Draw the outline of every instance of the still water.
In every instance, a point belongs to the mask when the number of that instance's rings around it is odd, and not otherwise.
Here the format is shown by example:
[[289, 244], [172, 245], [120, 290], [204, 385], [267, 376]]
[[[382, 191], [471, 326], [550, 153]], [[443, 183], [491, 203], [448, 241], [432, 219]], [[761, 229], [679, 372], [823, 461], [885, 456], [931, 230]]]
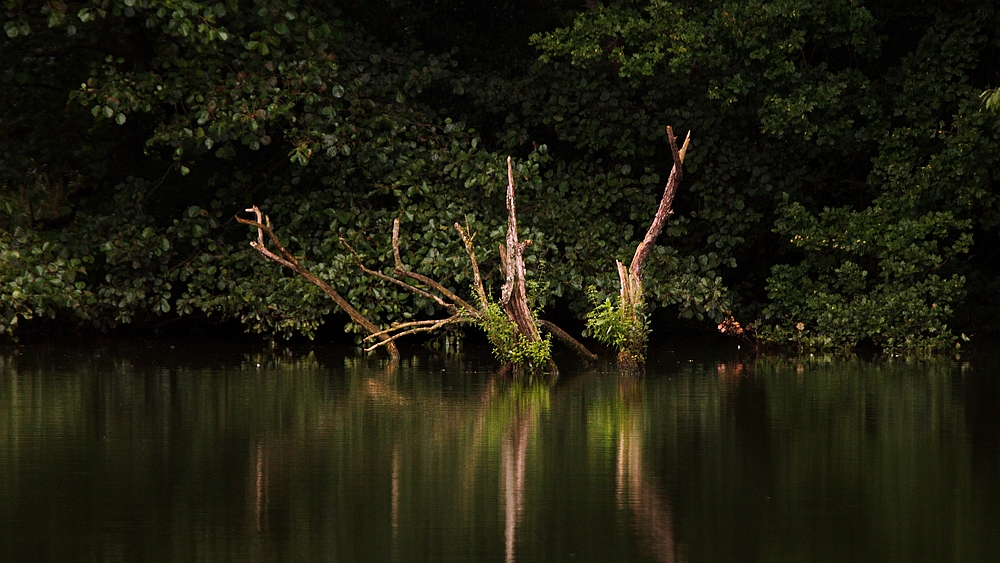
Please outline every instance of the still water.
[[881, 361], [741, 358], [731, 351], [659, 350], [643, 378], [620, 378], [610, 363], [584, 369], [567, 364], [557, 381], [515, 382], [495, 377], [496, 365], [488, 355], [473, 353], [447, 358], [424, 353], [394, 366], [344, 350], [280, 350], [140, 344], [79, 347], [25, 347], [0, 350], [0, 559], [7, 561], [111, 562], [596, 561], [722, 562], [767, 561], [894, 562], [997, 561], [1000, 556], [1000, 370], [988, 360]]

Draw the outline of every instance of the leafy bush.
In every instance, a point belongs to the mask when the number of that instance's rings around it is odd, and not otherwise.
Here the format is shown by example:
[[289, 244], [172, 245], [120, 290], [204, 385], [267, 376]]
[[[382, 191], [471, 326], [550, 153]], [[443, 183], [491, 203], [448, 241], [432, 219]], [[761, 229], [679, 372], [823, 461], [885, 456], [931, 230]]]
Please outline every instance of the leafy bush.
[[[368, 264], [389, 269], [388, 232], [397, 216], [412, 235], [402, 248], [404, 262], [461, 293], [469, 286], [462, 247], [449, 225], [466, 220], [493, 240], [504, 228], [502, 160], [519, 156], [519, 214], [530, 219], [528, 269], [549, 292], [540, 301], [561, 301], [581, 317], [589, 307], [585, 287], [607, 292], [618, 286], [613, 262], [630, 255], [654, 211], [671, 164], [664, 126], [695, 134], [675, 212], [643, 271], [649, 311], [665, 306], [686, 319], [720, 321], [730, 309], [743, 320], [758, 319], [759, 334], [773, 342], [839, 348], [869, 339], [889, 349], [949, 346], [953, 327], [996, 288], [1000, 267], [978, 248], [1000, 235], [1000, 207], [994, 188], [1000, 154], [1000, 123], [979, 98], [998, 68], [988, 55], [1000, 41], [1000, 15], [994, 3], [962, 0], [945, 10], [936, 2], [805, 0], [681, 3], [664, 0], [612, 0], [590, 10], [534, 12], [513, 1], [491, 9], [458, 0], [337, 3], [345, 8], [296, 0], [62, 0], [38, 3], [3, 0], [5, 21], [0, 67], [0, 216], [5, 246], [4, 289], [4, 331], [38, 312], [110, 326], [178, 314], [237, 319], [264, 335], [312, 334], [334, 311], [321, 293], [252, 253], [248, 232], [230, 219], [252, 203], [267, 209], [283, 242], [370, 318], [382, 323], [430, 315], [434, 304], [364, 279], [339, 244], [346, 238]], [[483, 17], [482, 45], [458, 45], [444, 26], [411, 24], [472, 8]], [[63, 295], [44, 285], [35, 267], [74, 289]], [[609, 301], [597, 316], [611, 324], [616, 305]], [[495, 249], [482, 245], [482, 263], [495, 261]], [[496, 272], [485, 272], [487, 286], [497, 283]]]
[[649, 322], [648, 317], [642, 307], [624, 303], [620, 295], [600, 300], [600, 296], [595, 287], [590, 286], [588, 292], [594, 307], [586, 316], [588, 334], [603, 344], [613, 347], [621, 353], [628, 355], [627, 359], [636, 364], [641, 364], [644, 360], [645, 345], [649, 331]]
[[0, 333], [13, 334], [20, 320], [30, 320], [37, 317], [54, 318], [58, 312], [70, 311], [83, 318], [88, 318], [96, 297], [87, 290], [87, 284], [81, 280], [87, 272], [82, 259], [68, 255], [63, 247], [57, 243], [41, 240], [29, 232], [18, 230], [7, 232], [0, 230]]
[[517, 332], [516, 327], [503, 310], [497, 303], [492, 302], [479, 305], [481, 314], [477, 323], [486, 333], [492, 345], [498, 360], [505, 364], [523, 366], [529, 369], [541, 368], [547, 365], [551, 356], [551, 335], [547, 334], [538, 341], [529, 341]]

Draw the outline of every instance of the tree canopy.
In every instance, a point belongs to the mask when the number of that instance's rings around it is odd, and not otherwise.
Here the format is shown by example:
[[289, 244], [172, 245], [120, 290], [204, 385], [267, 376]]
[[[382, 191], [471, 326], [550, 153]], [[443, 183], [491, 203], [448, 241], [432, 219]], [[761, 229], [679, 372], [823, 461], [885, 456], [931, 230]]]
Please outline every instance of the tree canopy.
[[601, 299], [617, 290], [614, 261], [631, 257], [653, 215], [672, 163], [666, 127], [694, 135], [671, 219], [647, 263], [643, 281], [651, 306], [709, 328], [733, 314], [763, 342], [845, 350], [866, 341], [889, 351], [953, 347], [957, 331], [987, 331], [995, 326], [999, 269], [995, 252], [1000, 224], [993, 178], [1000, 158], [1000, 123], [980, 95], [1000, 82], [1000, 13], [990, 1], [780, 0], [670, 2], [665, 0], [571, 1], [345, 0], [2, 0], [4, 21], [0, 125], [0, 330], [12, 334], [20, 322], [43, 316], [105, 328], [188, 316], [241, 320], [248, 329], [268, 335], [310, 334], [335, 311], [319, 289], [261, 260], [246, 243], [253, 235], [232, 216], [255, 203], [267, 212], [286, 245], [368, 317], [384, 323], [431, 315], [435, 303], [362, 276], [342, 238], [372, 267], [392, 268], [389, 235], [394, 218], [401, 219], [405, 263], [465, 295], [472, 295], [466, 253], [452, 226], [457, 221], [477, 233], [486, 286], [498, 285], [496, 242], [503, 240], [507, 155], [516, 163], [522, 238], [533, 240], [524, 258], [541, 307], [555, 303], [582, 317], [591, 308], [588, 287]]

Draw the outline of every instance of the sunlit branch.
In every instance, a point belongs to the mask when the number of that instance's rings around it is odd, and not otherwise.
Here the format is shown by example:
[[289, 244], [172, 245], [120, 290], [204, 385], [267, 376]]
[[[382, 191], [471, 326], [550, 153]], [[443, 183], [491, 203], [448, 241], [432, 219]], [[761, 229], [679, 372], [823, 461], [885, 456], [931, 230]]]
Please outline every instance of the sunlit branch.
[[451, 301], [458, 307], [472, 313], [478, 314], [478, 310], [436, 281], [428, 277], [410, 270], [404, 267], [400, 258], [399, 245], [399, 219], [395, 218], [393, 225], [392, 242], [395, 265], [395, 274], [402, 275], [421, 282], [430, 287]]
[[[349, 315], [354, 322], [363, 328], [369, 333], [379, 333], [379, 328], [365, 317], [325, 281], [314, 274], [302, 265], [281, 243], [279, 239], [272, 229], [269, 217], [263, 215], [258, 206], [253, 206], [245, 211], [254, 214], [257, 220], [251, 220], [236, 216], [236, 220], [240, 223], [257, 228], [257, 241], [251, 241], [251, 246], [266, 258], [291, 269], [324, 292], [343, 310]], [[387, 337], [382, 336], [387, 351], [393, 360], [398, 360], [399, 354], [397, 347]], [[264, 238], [265, 234], [277, 250], [277, 254], [268, 248]]]
[[459, 314], [448, 318], [434, 321], [417, 321], [422, 325], [387, 337], [384, 336], [393, 330], [398, 330], [399, 326], [393, 328], [383, 332], [379, 337], [385, 337], [384, 340], [365, 349], [366, 352], [371, 352], [381, 346], [392, 344], [395, 340], [404, 336], [425, 332], [432, 332], [437, 330], [446, 325], [469, 321], [470, 320], [466, 315]]

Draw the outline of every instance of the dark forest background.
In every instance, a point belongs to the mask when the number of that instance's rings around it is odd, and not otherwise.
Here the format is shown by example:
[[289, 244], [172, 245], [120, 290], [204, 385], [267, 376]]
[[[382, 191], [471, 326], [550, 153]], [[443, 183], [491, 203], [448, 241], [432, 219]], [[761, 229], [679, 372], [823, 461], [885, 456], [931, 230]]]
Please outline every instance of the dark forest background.
[[846, 0], [634, 1], [282, 0], [2, 0], [4, 29], [0, 48], [0, 332], [77, 331], [130, 326], [146, 330], [242, 323], [244, 329], [271, 337], [314, 334], [324, 322], [339, 329], [347, 320], [316, 287], [262, 259], [248, 244], [253, 233], [233, 217], [254, 203], [269, 215], [285, 245], [369, 317], [383, 323], [433, 315], [434, 304], [363, 276], [339, 239], [347, 240], [369, 264], [391, 269], [391, 220], [401, 217], [404, 261], [468, 296], [470, 267], [452, 223], [471, 226], [489, 285], [497, 287], [496, 248], [504, 229], [505, 158], [513, 155], [519, 184], [518, 210], [537, 307], [572, 324], [592, 307], [588, 287], [600, 298], [618, 291], [614, 259], [628, 260], [653, 216], [672, 163], [665, 127], [693, 134], [673, 218], [646, 266], [645, 281], [655, 329], [711, 330], [731, 312], [761, 342], [836, 349], [870, 346], [889, 351], [951, 349], [963, 334], [986, 334], [997, 330], [1000, 220], [995, 179], [1000, 155], [1000, 116], [985, 108], [980, 94], [1000, 84], [1000, 13], [992, 0]]

